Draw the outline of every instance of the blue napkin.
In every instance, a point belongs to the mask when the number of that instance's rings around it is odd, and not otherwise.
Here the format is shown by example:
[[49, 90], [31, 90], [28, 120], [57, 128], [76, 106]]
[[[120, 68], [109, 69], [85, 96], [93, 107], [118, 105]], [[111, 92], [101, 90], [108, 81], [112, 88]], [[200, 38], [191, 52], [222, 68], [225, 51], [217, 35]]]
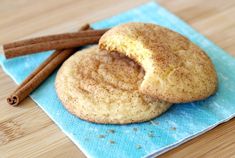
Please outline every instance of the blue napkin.
[[[54, 83], [56, 72], [52, 75], [36, 90], [30, 96], [48, 115], [74, 143], [89, 157], [93, 157], [100, 158], [104, 157], [109, 158], [118, 158], [131, 157], [135, 158], [147, 156], [156, 156], [166, 151], [179, 145], [188, 140], [213, 128], [219, 124], [228, 120], [235, 116], [235, 59], [223, 50], [217, 46], [180, 19], [156, 3], [151, 2], [121, 14], [105, 20], [96, 23], [92, 25], [95, 29], [102, 28], [111, 27], [121, 23], [133, 21], [149, 22], [158, 24], [176, 31], [184, 35], [204, 50], [209, 55], [213, 62], [217, 71], [219, 80], [219, 87], [217, 93], [213, 96], [203, 101], [195, 102], [184, 104], [176, 104], [161, 116], [151, 121], [145, 123], [126, 125], [102, 125], [86, 122], [70, 114], [62, 105], [55, 92]], [[53, 52], [46, 52], [7, 60], [0, 56], [0, 63], [5, 72], [13, 78], [17, 84], [21, 83], [30, 73]]]

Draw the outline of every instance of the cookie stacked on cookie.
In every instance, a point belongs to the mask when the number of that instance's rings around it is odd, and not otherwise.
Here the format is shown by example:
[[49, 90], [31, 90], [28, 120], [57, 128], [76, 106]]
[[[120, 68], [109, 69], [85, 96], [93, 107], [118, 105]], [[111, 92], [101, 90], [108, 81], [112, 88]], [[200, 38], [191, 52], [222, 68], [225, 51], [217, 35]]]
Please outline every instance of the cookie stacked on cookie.
[[168, 29], [153, 24], [141, 23], [127, 23], [113, 28], [104, 34], [99, 41], [99, 48], [96, 46], [79, 51], [67, 60], [60, 69], [56, 78], [56, 87], [58, 95], [65, 107], [71, 112], [81, 118], [92, 122], [101, 123], [122, 124], [147, 121], [159, 115], [165, 111], [174, 103], [189, 102], [204, 99], [211, 95], [216, 91], [217, 83], [217, 78], [215, 70], [212, 63], [207, 55], [198, 47], [183, 36]]
[[152, 24], [138, 23], [128, 23], [116, 27], [110, 30], [103, 35], [100, 40], [99, 43], [100, 48], [107, 50], [110, 52], [115, 51], [122, 53], [135, 61], [141, 65], [145, 71], [144, 79], [140, 86], [140, 91], [145, 94], [170, 102], [174, 103], [189, 102], [206, 98], [215, 92], [217, 85], [217, 78], [215, 70], [211, 61], [209, 58], [201, 49], [186, 38], [178, 33], [172, 31], [163, 27]]

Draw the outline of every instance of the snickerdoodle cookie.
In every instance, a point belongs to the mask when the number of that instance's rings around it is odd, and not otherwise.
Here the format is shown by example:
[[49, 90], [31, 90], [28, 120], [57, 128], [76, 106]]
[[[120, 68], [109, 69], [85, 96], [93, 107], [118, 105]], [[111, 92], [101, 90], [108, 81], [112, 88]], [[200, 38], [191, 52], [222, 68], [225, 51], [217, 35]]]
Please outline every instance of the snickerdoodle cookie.
[[115, 27], [105, 33], [101, 38], [99, 42], [99, 47], [110, 52], [115, 51], [125, 55], [129, 57], [140, 64], [145, 71], [145, 75], [143, 81], [140, 86], [140, 91], [144, 94], [159, 98], [159, 99], [174, 103], [187, 102], [204, 99], [211, 95], [216, 91], [217, 83], [217, 77], [216, 72], [212, 63], [208, 56], [197, 46], [180, 34], [163, 27], [154, 24], [146, 23], [127, 23]]
[[60, 99], [65, 107], [71, 112], [82, 119], [98, 123], [123, 124], [146, 121], [158, 116], [167, 110], [172, 104], [139, 93], [138, 87], [142, 82], [144, 76], [144, 72], [141, 67], [130, 59], [117, 53], [108, 53], [105, 51], [100, 51], [96, 45], [78, 52], [69, 58], [62, 66], [58, 72], [56, 79], [56, 90]]

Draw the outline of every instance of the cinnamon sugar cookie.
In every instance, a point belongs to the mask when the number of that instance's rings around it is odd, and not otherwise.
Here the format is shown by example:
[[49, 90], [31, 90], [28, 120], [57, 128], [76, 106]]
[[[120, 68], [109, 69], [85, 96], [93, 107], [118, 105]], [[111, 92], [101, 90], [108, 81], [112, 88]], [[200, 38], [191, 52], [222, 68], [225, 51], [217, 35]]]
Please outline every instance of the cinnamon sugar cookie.
[[140, 86], [140, 91], [144, 94], [159, 98], [159, 99], [174, 103], [189, 102], [206, 98], [214, 93], [217, 87], [217, 77], [216, 72], [212, 63], [208, 56], [197, 46], [180, 34], [163, 27], [154, 24], [146, 23], [127, 23], [113, 28], [105, 33], [101, 38], [99, 42], [99, 47], [110, 52], [116, 51], [129, 57], [140, 64], [145, 71], [145, 75], [143, 81]]
[[144, 72], [141, 67], [130, 59], [117, 53], [108, 53], [105, 51], [99, 51], [98, 47], [96, 46], [78, 52], [69, 58], [62, 66], [58, 72], [56, 79], [56, 90], [59, 97], [65, 107], [72, 113], [82, 119], [98, 123], [123, 124], [146, 121], [158, 116], [167, 110], [171, 105], [171, 104], [139, 93], [138, 88], [142, 81], [144, 76]]

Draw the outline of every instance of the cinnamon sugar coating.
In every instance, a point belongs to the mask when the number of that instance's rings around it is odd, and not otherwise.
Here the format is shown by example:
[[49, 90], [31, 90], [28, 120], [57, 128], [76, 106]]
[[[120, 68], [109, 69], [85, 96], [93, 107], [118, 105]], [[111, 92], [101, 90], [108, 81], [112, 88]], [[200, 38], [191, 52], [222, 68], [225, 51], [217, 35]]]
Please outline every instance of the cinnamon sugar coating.
[[127, 23], [115, 27], [105, 33], [101, 38], [99, 42], [99, 47], [110, 52], [115, 51], [125, 55], [132, 59], [141, 65], [145, 71], [145, 75], [143, 81], [140, 85], [140, 90], [143, 94], [152, 96], [168, 102], [174, 103], [189, 102], [204, 99], [215, 93], [217, 86], [217, 76], [213, 64], [205, 52], [185, 37], [175, 32], [163, 27], [154, 24], [146, 23]]
[[117, 53], [108, 53], [105, 51], [100, 51], [96, 45], [95, 47], [88, 48], [78, 52], [69, 58], [62, 66], [58, 72], [56, 79], [56, 90], [59, 97], [63, 104], [69, 111], [82, 119], [98, 123], [125, 124], [130, 123], [147, 121], [165, 112], [171, 105], [171, 104], [143, 94], [139, 93], [139, 87], [143, 80], [144, 75], [144, 71], [137, 63], [126, 57]]

